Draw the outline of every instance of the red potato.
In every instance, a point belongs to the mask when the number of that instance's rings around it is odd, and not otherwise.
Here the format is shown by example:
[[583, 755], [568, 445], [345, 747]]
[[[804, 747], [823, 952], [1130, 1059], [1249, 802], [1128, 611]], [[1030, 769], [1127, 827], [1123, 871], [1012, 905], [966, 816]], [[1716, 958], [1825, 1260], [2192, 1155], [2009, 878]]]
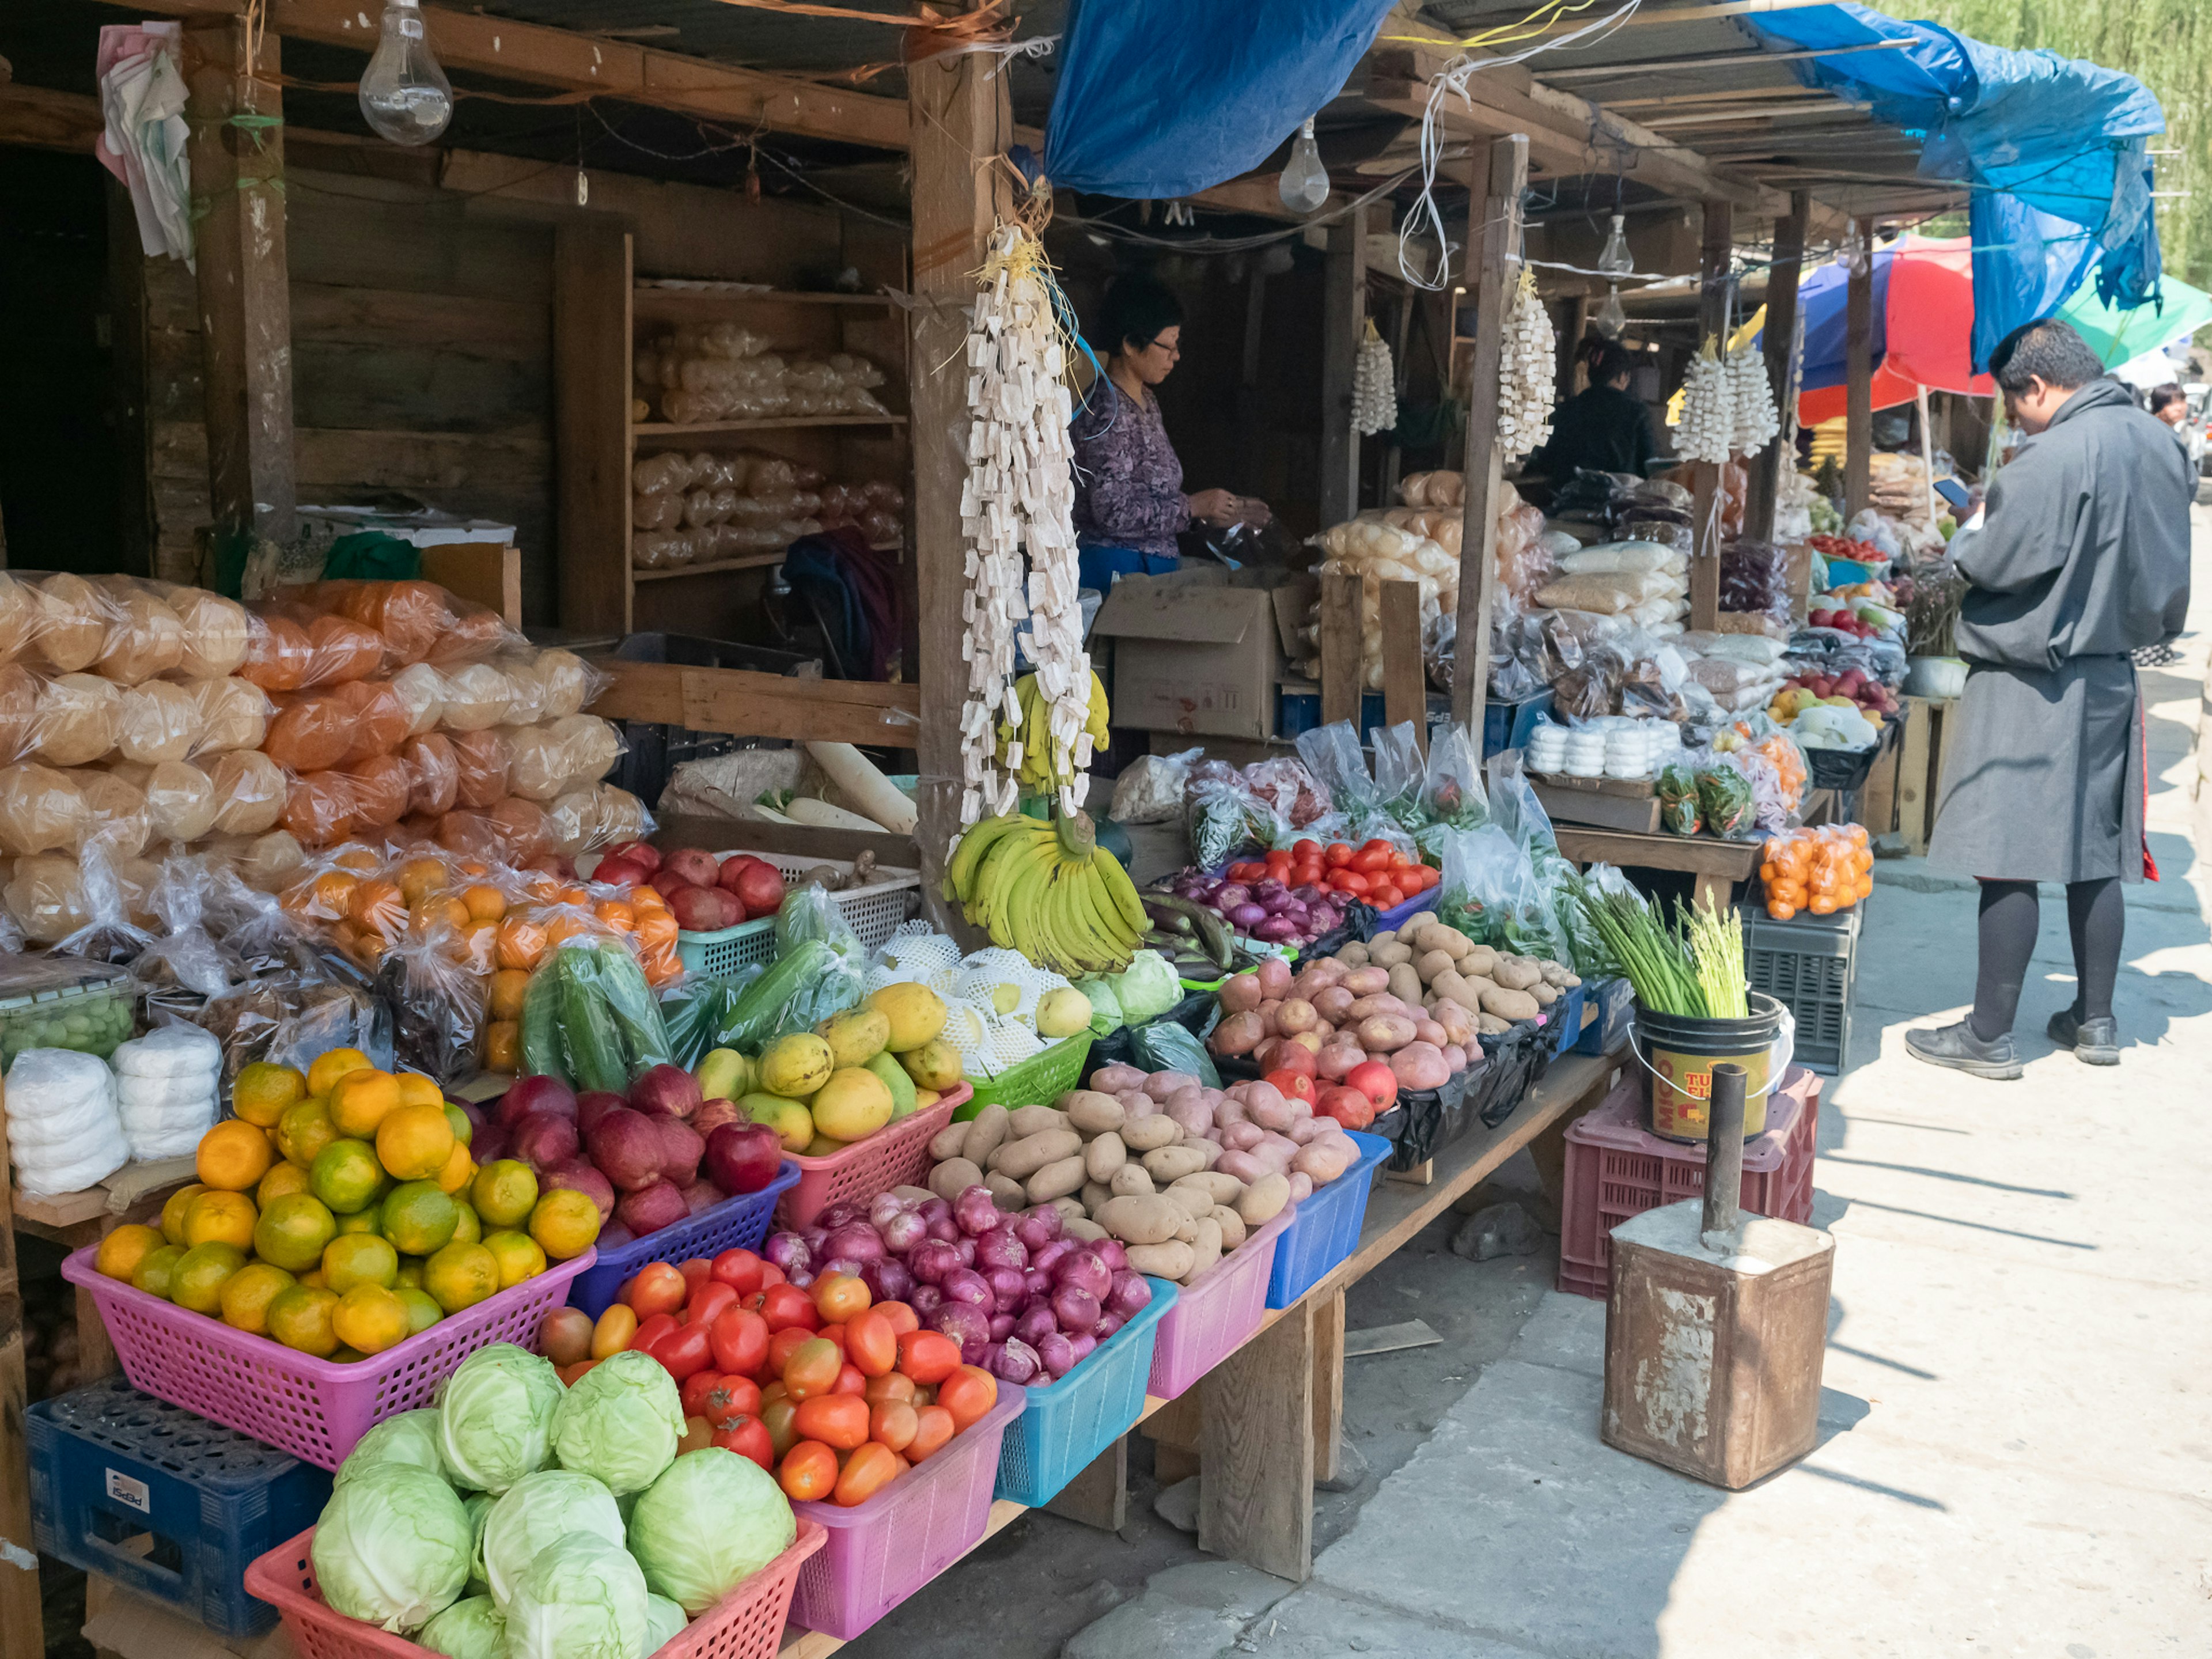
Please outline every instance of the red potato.
[[1315, 1005], [1301, 998], [1292, 997], [1283, 1001], [1277, 1009], [1276, 1022], [1278, 1030], [1287, 1036], [1312, 1030], [1318, 1018]]
[[[1215, 1105], [1214, 1121], [1218, 1130], [1225, 1131], [1231, 1127], [1245, 1124], [1248, 1121], [1241, 1094], [1231, 1091]], [[1229, 1144], [1224, 1136], [1224, 1145]]]
[[1294, 1171], [1289, 1176], [1290, 1193], [1290, 1201], [1293, 1204], [1300, 1202], [1311, 1196], [1314, 1187], [1312, 1178], [1305, 1173]]
[[1249, 1121], [1269, 1132], [1286, 1130], [1293, 1121], [1289, 1103], [1273, 1085], [1264, 1085], [1267, 1097], [1255, 1100], [1248, 1097], [1247, 1114]]
[[1279, 1043], [1273, 1064], [1263, 1066], [1263, 1073], [1285, 1071], [1311, 1079], [1318, 1076], [1317, 1057], [1321, 1043], [1317, 1034], [1308, 1032]]
[[1293, 1142], [1303, 1146], [1328, 1133], [1334, 1120], [1330, 1115], [1302, 1117], [1293, 1123], [1287, 1133]]
[[1273, 1068], [1273, 1057], [1285, 1044], [1285, 1038], [1271, 1035], [1265, 1037], [1252, 1048], [1250, 1054], [1251, 1060], [1264, 1073]]
[[1370, 996], [1387, 990], [1389, 981], [1388, 969], [1380, 967], [1366, 966], [1349, 970], [1340, 982], [1342, 988], [1351, 993], [1355, 998]]
[[[1218, 995], [1225, 1016], [1256, 1010], [1264, 998], [1258, 975], [1253, 973], [1233, 975], [1222, 984]], [[1131, 1086], [1142, 1086], [1140, 1082]]]
[[1239, 1120], [1219, 1128], [1218, 1138], [1224, 1148], [1231, 1152], [1249, 1152], [1261, 1141], [1265, 1132], [1254, 1123]]
[[1102, 1067], [1091, 1077], [1090, 1086], [1094, 1091], [1117, 1096], [1124, 1091], [1140, 1087], [1147, 1074], [1134, 1066], [1116, 1063]]
[[1281, 1036], [1289, 1035], [1279, 1027], [1279, 1011], [1282, 1005], [1279, 999], [1267, 999], [1262, 1001], [1257, 1011], [1270, 1035]]
[[1342, 1079], [1354, 1069], [1367, 1060], [1367, 1054], [1356, 1042], [1340, 1040], [1324, 1046], [1317, 1058], [1318, 1073], [1321, 1078], [1332, 1080]]
[[1470, 1062], [1466, 1049], [1457, 1043], [1449, 1043], [1443, 1047], [1443, 1053], [1449, 1067], [1455, 1074], [1466, 1069]]
[[1217, 1171], [1229, 1175], [1249, 1184], [1276, 1171], [1272, 1165], [1263, 1162], [1249, 1148], [1224, 1151], [1215, 1166]]
[[1262, 961], [1255, 970], [1261, 984], [1264, 997], [1279, 1000], [1286, 994], [1293, 976], [1292, 971], [1288, 963], [1279, 957], [1271, 957]]
[[1327, 1021], [1341, 1023], [1357, 999], [1352, 991], [1340, 983], [1317, 992], [1312, 999], [1312, 1004], [1319, 1018]]
[[1119, 1092], [1115, 1097], [1132, 1120], [1157, 1115], [1160, 1103], [1140, 1089], [1129, 1089]]
[[1286, 1170], [1301, 1148], [1285, 1134], [1267, 1130], [1253, 1154], [1276, 1169]]
[[1370, 1053], [1389, 1054], [1415, 1041], [1415, 1022], [1401, 1015], [1379, 1014], [1362, 1020], [1358, 1029], [1361, 1045]]
[[1198, 1083], [1200, 1079], [1191, 1074], [1173, 1071], [1163, 1071], [1149, 1074], [1143, 1085], [1144, 1091], [1156, 1102], [1164, 1103], [1182, 1087]]
[[1244, 1082], [1243, 1097], [1247, 1120], [1267, 1126], [1267, 1114], [1283, 1107], [1284, 1101], [1280, 1091], [1262, 1079]]
[[1224, 1018], [1209, 1039], [1209, 1048], [1217, 1055], [1236, 1057], [1249, 1054], [1267, 1034], [1258, 1013], [1254, 1010], [1231, 1014]]
[[1439, 1089], [1450, 1079], [1450, 1068], [1440, 1048], [1425, 1041], [1416, 1040], [1407, 1043], [1391, 1054], [1389, 1064], [1401, 1086], [1413, 1090]]
[[1289, 991], [1290, 997], [1310, 1000], [1322, 991], [1334, 987], [1338, 976], [1324, 974], [1317, 964], [1303, 969], [1294, 978]]
[[1418, 1018], [1415, 1021], [1415, 1035], [1418, 1041], [1428, 1043], [1441, 1050], [1450, 1039], [1443, 1025], [1432, 1019]]
[[1357, 1158], [1357, 1150], [1346, 1136], [1335, 1135], [1323, 1138], [1299, 1150], [1291, 1162], [1291, 1172], [1306, 1175], [1316, 1186], [1327, 1184], [1341, 1176]]

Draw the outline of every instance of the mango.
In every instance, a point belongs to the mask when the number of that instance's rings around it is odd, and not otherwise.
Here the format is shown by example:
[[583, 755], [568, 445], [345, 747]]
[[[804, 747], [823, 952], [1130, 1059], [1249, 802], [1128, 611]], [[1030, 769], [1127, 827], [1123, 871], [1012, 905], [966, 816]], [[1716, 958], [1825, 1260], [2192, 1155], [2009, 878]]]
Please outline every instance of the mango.
[[816, 1032], [829, 1044], [836, 1066], [840, 1068], [860, 1067], [884, 1049], [891, 1033], [890, 1018], [878, 1010], [858, 1008], [840, 1012], [816, 1026]]
[[736, 1102], [753, 1122], [770, 1127], [776, 1134], [785, 1152], [801, 1152], [817, 1137], [812, 1117], [806, 1106], [798, 1101], [763, 1093], [750, 1093]]
[[905, 1054], [921, 1048], [942, 1033], [948, 1013], [944, 1001], [926, 986], [908, 981], [884, 986], [866, 1000], [865, 1007], [884, 1013], [890, 1022], [890, 1033], [885, 1046], [896, 1054]]
[[895, 1056], [886, 1051], [876, 1054], [866, 1062], [865, 1068], [883, 1081], [890, 1092], [892, 1099], [891, 1121], [896, 1121], [915, 1111], [919, 1103], [915, 1085]]
[[847, 1143], [875, 1133], [891, 1120], [894, 1101], [890, 1087], [872, 1072], [856, 1066], [837, 1069], [810, 1103], [817, 1133]]
[[827, 1082], [836, 1064], [830, 1045], [822, 1037], [808, 1033], [795, 1033], [777, 1039], [761, 1054], [756, 1077], [761, 1091], [790, 1099], [803, 1099], [814, 1094]]
[[753, 1089], [754, 1068], [752, 1060], [732, 1048], [715, 1048], [702, 1057], [694, 1073], [704, 1099], [728, 1099], [733, 1101]]
[[914, 1051], [899, 1054], [897, 1058], [917, 1086], [943, 1091], [958, 1085], [963, 1074], [960, 1054], [952, 1045], [940, 1038], [932, 1038]]
[[814, 1158], [826, 1158], [844, 1149], [848, 1143], [826, 1136], [817, 1136], [806, 1146], [799, 1150], [801, 1155]]

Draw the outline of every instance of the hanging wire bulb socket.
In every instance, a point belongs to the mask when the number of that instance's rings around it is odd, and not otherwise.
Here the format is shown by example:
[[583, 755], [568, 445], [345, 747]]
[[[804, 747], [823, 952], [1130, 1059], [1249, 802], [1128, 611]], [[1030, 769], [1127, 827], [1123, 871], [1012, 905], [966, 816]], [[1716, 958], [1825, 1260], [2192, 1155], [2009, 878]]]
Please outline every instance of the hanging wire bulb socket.
[[1319, 210], [1328, 199], [1330, 184], [1316, 142], [1314, 118], [1304, 119], [1278, 184], [1280, 198], [1289, 210], [1309, 215]]
[[1609, 284], [1607, 296], [1592, 319], [1595, 326], [1607, 339], [1618, 338], [1625, 327], [1627, 319], [1620, 295], [1618, 283]]
[[1596, 264], [1597, 271], [1609, 277], [1617, 278], [1632, 274], [1634, 270], [1634, 262], [1625, 237], [1625, 215], [1617, 213], [1611, 216], [1610, 232]]
[[380, 38], [370, 63], [359, 82], [358, 100], [364, 119], [379, 136], [400, 145], [413, 146], [431, 143], [445, 131], [452, 117], [454, 104], [450, 83], [430, 48], [419, 0], [388, 0], [382, 13]]

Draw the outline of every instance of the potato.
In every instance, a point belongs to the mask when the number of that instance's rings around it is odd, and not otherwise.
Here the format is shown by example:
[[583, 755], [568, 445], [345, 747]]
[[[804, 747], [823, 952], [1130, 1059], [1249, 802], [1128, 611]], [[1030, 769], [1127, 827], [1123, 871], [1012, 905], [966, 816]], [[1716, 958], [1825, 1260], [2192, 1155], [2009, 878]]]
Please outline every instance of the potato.
[[1420, 1042], [1425, 1042], [1441, 1050], [1451, 1039], [1442, 1024], [1431, 1018], [1416, 1018], [1415, 1023], [1415, 1041]]
[[1190, 1215], [1182, 1223], [1175, 1235], [1175, 1239], [1183, 1243], [1194, 1245], [1198, 1237], [1198, 1218]]
[[1185, 1212], [1178, 1206], [1158, 1195], [1117, 1196], [1103, 1205], [1095, 1218], [1113, 1236], [1129, 1244], [1154, 1244], [1171, 1238], [1185, 1219]]
[[1358, 941], [1352, 941], [1340, 947], [1334, 954], [1334, 960], [1347, 969], [1355, 969], [1369, 965], [1369, 953], [1367, 945]]
[[1387, 990], [1389, 980], [1387, 967], [1370, 965], [1357, 969], [1347, 974], [1340, 983], [1342, 988], [1352, 993], [1355, 998], [1366, 997]]
[[1317, 993], [1313, 1005], [1317, 1016], [1322, 1022], [1340, 1023], [1356, 1000], [1353, 994], [1343, 985], [1338, 984]]
[[1000, 1209], [1018, 1211], [1027, 1207], [1029, 1203], [1023, 1183], [994, 1171], [987, 1173], [982, 1184], [990, 1191], [994, 1202]]
[[1073, 1127], [1065, 1113], [1050, 1105], [1029, 1104], [1012, 1110], [1009, 1117], [1009, 1139], [1020, 1139], [1050, 1130]]
[[1559, 990], [1540, 980], [1528, 988], [1528, 993], [1543, 1007], [1549, 1007], [1559, 999]]
[[950, 1124], [931, 1139], [928, 1151], [933, 1162], [940, 1162], [962, 1156], [971, 1124], [963, 1121]]
[[1169, 1187], [1162, 1195], [1182, 1208], [1186, 1213], [1194, 1219], [1209, 1212], [1214, 1206], [1212, 1195], [1203, 1189], [1178, 1184]]
[[1456, 971], [1457, 959], [1449, 952], [1441, 949], [1431, 949], [1418, 957], [1413, 966], [1423, 984], [1432, 984], [1440, 974]]
[[1190, 1273], [1194, 1258], [1192, 1247], [1185, 1243], [1172, 1242], [1128, 1245], [1126, 1253], [1131, 1268], [1140, 1273], [1171, 1280], [1181, 1280]]
[[1269, 957], [1261, 961], [1254, 971], [1261, 984], [1264, 999], [1280, 1000], [1285, 994], [1293, 975], [1289, 963], [1279, 957]]
[[1534, 962], [1526, 957], [1507, 957], [1499, 959], [1491, 976], [1501, 988], [1522, 992], [1540, 981], [1540, 971]]
[[1370, 948], [1370, 961], [1373, 965], [1389, 969], [1409, 964], [1413, 960], [1414, 953], [1409, 945], [1402, 942], [1395, 942], [1387, 945], [1379, 945]]
[[1224, 1251], [1235, 1249], [1245, 1243], [1248, 1229], [1235, 1210], [1225, 1206], [1217, 1206], [1209, 1213], [1209, 1217], [1221, 1231]]
[[1111, 1237], [1104, 1228], [1091, 1219], [1079, 1216], [1064, 1218], [1062, 1227], [1062, 1235], [1087, 1242], [1100, 1242]]
[[1352, 1023], [1379, 1015], [1410, 1015], [1412, 1011], [1402, 999], [1387, 990], [1358, 1000], [1347, 1012], [1347, 1023]]
[[1360, 1022], [1358, 1033], [1362, 1047], [1370, 1054], [1387, 1054], [1405, 1046], [1415, 1039], [1415, 1022], [1403, 1015], [1375, 1015]]
[[1409, 962], [1391, 966], [1389, 994], [1402, 1003], [1418, 1006], [1425, 988], [1418, 971]]
[[1486, 945], [1476, 945], [1460, 959], [1459, 972], [1471, 977], [1491, 978], [1499, 955], [1493, 948]]
[[1185, 1143], [1192, 1149], [1200, 1154], [1203, 1161], [1202, 1168], [1211, 1170], [1218, 1162], [1224, 1149], [1218, 1142], [1210, 1139], [1204, 1139], [1200, 1141]]
[[1241, 1149], [1224, 1152], [1218, 1165], [1221, 1172], [1233, 1176], [1247, 1183], [1248, 1190], [1273, 1171], [1273, 1166], [1260, 1158], [1255, 1150]]
[[1119, 1133], [1125, 1146], [1131, 1152], [1143, 1153], [1173, 1145], [1182, 1134], [1182, 1127], [1170, 1117], [1157, 1115], [1129, 1121]]
[[1220, 1225], [1209, 1217], [1198, 1220], [1191, 1267], [1185, 1276], [1186, 1281], [1195, 1280], [1217, 1262], [1222, 1254], [1224, 1234]]
[[1219, 1132], [1224, 1152], [1248, 1151], [1264, 1139], [1264, 1131], [1258, 1124], [1249, 1121], [1242, 1121], [1224, 1127]]
[[1085, 1148], [1084, 1153], [1086, 1172], [1091, 1181], [1104, 1183], [1127, 1159], [1126, 1146], [1118, 1133], [1109, 1130], [1096, 1136]]
[[1319, 1018], [1313, 1003], [1294, 996], [1285, 1000], [1277, 1011], [1276, 1022], [1278, 1031], [1285, 1037], [1312, 1030]]
[[1248, 972], [1233, 975], [1224, 981], [1218, 991], [1218, 1000], [1225, 1016], [1256, 1010], [1264, 998], [1258, 975]]
[[1512, 1022], [1486, 1011], [1478, 1015], [1478, 1030], [1480, 1034], [1488, 1035], [1504, 1034], [1511, 1029]]
[[1093, 1181], [1086, 1182], [1075, 1196], [1084, 1213], [1094, 1213], [1115, 1194], [1109, 1186]]
[[1227, 1014], [1206, 1040], [1210, 1052], [1220, 1056], [1237, 1057], [1249, 1054], [1263, 1038], [1270, 1035], [1261, 1017], [1255, 1009]]
[[1533, 1019], [1541, 1012], [1540, 1005], [1525, 990], [1501, 986], [1484, 991], [1480, 999], [1483, 1011], [1509, 1021]]
[[1415, 913], [1404, 922], [1398, 930], [1401, 937], [1406, 937], [1421, 927], [1437, 923], [1437, 914], [1431, 910], [1423, 909]]
[[1202, 1152], [1194, 1148], [1185, 1146], [1170, 1146], [1147, 1152], [1141, 1158], [1144, 1169], [1156, 1182], [1170, 1182], [1185, 1176], [1200, 1172], [1208, 1168], [1208, 1161]]
[[1060, 1213], [1064, 1222], [1071, 1219], [1087, 1218], [1085, 1206], [1079, 1197], [1065, 1196], [1053, 1200], [1050, 1206]]
[[1480, 992], [1490, 986], [1490, 981], [1468, 978], [1456, 971], [1438, 975], [1432, 987], [1437, 994], [1457, 1005], [1469, 1015], [1480, 1012]]
[[1273, 1218], [1290, 1200], [1290, 1182], [1285, 1175], [1270, 1172], [1250, 1183], [1234, 1206], [1237, 1213], [1248, 1227], [1255, 1228]]
[[1085, 1165], [1083, 1158], [1078, 1154], [1066, 1157], [1047, 1164], [1030, 1176], [1026, 1186], [1028, 1202], [1032, 1205], [1046, 1203], [1055, 1198], [1076, 1194], [1085, 1183]]
[[1231, 1176], [1216, 1171], [1201, 1173], [1180, 1178], [1174, 1185], [1179, 1188], [1191, 1188], [1206, 1192], [1214, 1204], [1231, 1204], [1245, 1191], [1244, 1184]]
[[1441, 1088], [1449, 1080], [1450, 1069], [1443, 1054], [1441, 1045], [1417, 1040], [1389, 1055], [1389, 1064], [1401, 1087], [1408, 1090], [1431, 1090]]
[[1468, 955], [1475, 948], [1472, 941], [1458, 929], [1431, 921], [1408, 931], [1417, 949], [1425, 952], [1442, 952], [1456, 960]]
[[994, 1103], [984, 1107], [967, 1126], [968, 1132], [959, 1154], [980, 1170], [991, 1153], [1008, 1138], [1011, 1115], [1005, 1107]]
[[1051, 1129], [1010, 1143], [1000, 1150], [996, 1164], [1000, 1172], [1017, 1180], [1025, 1179], [1050, 1164], [1079, 1154], [1082, 1149], [1081, 1137], [1071, 1129]]
[[965, 1158], [955, 1158], [939, 1164], [930, 1175], [928, 1182], [931, 1191], [936, 1195], [949, 1200], [956, 1200], [960, 1193], [969, 1187], [982, 1184], [984, 1173], [975, 1163]]
[[1315, 1143], [1301, 1150], [1292, 1164], [1293, 1170], [1308, 1176], [1316, 1186], [1324, 1185], [1338, 1177], [1357, 1160], [1357, 1147], [1346, 1136], [1334, 1136]]
[[1077, 1090], [1062, 1097], [1062, 1104], [1068, 1123], [1079, 1132], [1089, 1136], [1121, 1129], [1129, 1115], [1127, 1110], [1115, 1097], [1091, 1091]]
[[1385, 945], [1398, 942], [1401, 937], [1400, 930], [1385, 928], [1377, 931], [1368, 942], [1371, 956], [1374, 946]]
[[1139, 1164], [1129, 1161], [1115, 1170], [1107, 1183], [1111, 1194], [1117, 1196], [1149, 1196], [1158, 1190], [1152, 1179]]

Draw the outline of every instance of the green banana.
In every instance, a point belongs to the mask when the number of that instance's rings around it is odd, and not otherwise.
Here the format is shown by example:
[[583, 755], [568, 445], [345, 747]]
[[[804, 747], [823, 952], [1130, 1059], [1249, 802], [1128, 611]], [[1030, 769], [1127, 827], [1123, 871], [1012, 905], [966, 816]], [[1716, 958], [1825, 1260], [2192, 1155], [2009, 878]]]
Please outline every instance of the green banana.
[[963, 833], [948, 864], [945, 878], [946, 899], [966, 899], [972, 892], [975, 874], [992, 846], [1018, 825], [1018, 820], [1011, 816], [984, 817]]

